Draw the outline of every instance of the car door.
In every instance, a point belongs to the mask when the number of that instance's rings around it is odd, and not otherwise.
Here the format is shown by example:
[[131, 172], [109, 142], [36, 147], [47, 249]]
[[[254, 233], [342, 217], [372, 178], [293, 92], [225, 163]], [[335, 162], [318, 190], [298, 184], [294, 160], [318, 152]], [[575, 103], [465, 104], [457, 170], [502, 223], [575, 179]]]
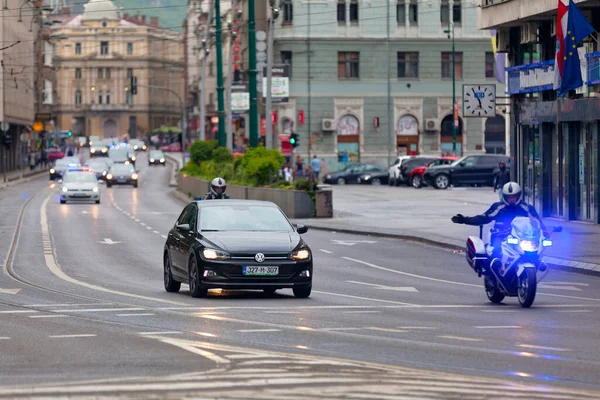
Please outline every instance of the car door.
[[349, 170], [349, 171], [346, 177], [347, 183], [354, 183], [358, 182], [358, 180], [359, 176], [363, 174], [367, 166], [363, 165], [358, 165], [353, 167]]
[[187, 270], [189, 258], [190, 251], [194, 245], [196, 237], [196, 232], [198, 212], [198, 208], [195, 204], [191, 204], [186, 217], [186, 222], [190, 227], [189, 231], [185, 232], [181, 232], [181, 238], [180, 242], [182, 259], [182, 265], [187, 275]]
[[477, 162], [477, 156], [469, 156], [462, 160], [460, 164], [453, 168], [452, 177], [452, 181], [453, 185], [457, 185], [470, 184], [474, 183], [476, 174]]
[[492, 156], [480, 156], [478, 162], [477, 174], [475, 183], [481, 185], [491, 185], [493, 180], [493, 175], [494, 171], [498, 169], [498, 165], [501, 160], [500, 158]]
[[170, 246], [171, 254], [171, 259], [173, 267], [177, 269], [179, 275], [183, 274], [186, 269], [185, 256], [183, 255], [182, 244], [184, 237], [185, 232], [178, 228], [179, 225], [188, 224], [189, 222], [189, 215], [192, 205], [190, 204], [182, 212], [170, 234], [171, 236], [171, 248]]

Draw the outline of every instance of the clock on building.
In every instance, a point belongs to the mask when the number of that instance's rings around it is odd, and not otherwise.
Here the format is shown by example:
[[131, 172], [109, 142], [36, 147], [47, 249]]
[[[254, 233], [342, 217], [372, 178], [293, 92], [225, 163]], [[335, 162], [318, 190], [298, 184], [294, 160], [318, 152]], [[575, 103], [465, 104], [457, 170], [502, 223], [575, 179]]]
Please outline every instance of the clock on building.
[[466, 84], [463, 87], [463, 117], [490, 117], [496, 115], [496, 86], [493, 84], [478, 85]]

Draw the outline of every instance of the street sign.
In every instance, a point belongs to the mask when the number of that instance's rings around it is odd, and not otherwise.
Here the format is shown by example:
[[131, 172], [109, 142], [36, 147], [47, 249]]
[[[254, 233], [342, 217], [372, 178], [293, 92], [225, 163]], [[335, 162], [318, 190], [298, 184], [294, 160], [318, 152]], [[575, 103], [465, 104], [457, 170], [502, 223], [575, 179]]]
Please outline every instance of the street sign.
[[23, 132], [20, 136], [20, 141], [24, 143], [28, 141], [28, 134], [24, 133]]
[[[288, 102], [289, 96], [289, 65], [284, 64], [282, 65], [274, 65], [272, 69], [271, 90], [272, 102], [277, 103]], [[263, 96], [267, 96], [267, 79], [263, 78]], [[267, 76], [266, 66], [263, 70], [263, 77]]]
[[231, 108], [232, 112], [244, 112], [250, 109], [250, 101], [248, 88], [248, 84], [244, 82], [245, 83], [240, 83], [232, 84], [231, 89], [232, 90], [231, 97]]
[[10, 126], [9, 122], [3, 121], [0, 123], [0, 128], [3, 132], [7, 132], [9, 130]]
[[35, 116], [35, 120], [38, 121], [49, 121], [52, 119], [52, 115], [49, 113], [36, 113]]

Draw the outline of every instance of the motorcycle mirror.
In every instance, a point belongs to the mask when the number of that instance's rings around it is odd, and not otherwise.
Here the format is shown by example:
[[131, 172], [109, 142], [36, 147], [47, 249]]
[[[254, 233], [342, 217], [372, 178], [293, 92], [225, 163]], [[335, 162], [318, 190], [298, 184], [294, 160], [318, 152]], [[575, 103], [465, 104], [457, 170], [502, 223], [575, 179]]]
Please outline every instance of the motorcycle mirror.
[[558, 232], [556, 233], [562, 232], [563, 229], [562, 226], [556, 226], [553, 228], [553, 232]]

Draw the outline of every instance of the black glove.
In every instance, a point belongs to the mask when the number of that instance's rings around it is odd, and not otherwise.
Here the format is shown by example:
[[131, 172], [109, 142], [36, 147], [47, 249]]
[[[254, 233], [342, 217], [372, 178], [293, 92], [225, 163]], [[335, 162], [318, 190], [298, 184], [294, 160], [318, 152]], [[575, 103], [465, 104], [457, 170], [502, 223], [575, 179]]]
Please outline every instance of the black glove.
[[451, 218], [452, 222], [458, 224], [464, 224], [465, 220], [465, 218], [462, 214], [458, 214], [455, 216]]

